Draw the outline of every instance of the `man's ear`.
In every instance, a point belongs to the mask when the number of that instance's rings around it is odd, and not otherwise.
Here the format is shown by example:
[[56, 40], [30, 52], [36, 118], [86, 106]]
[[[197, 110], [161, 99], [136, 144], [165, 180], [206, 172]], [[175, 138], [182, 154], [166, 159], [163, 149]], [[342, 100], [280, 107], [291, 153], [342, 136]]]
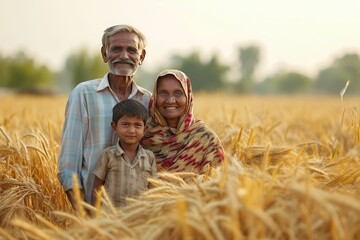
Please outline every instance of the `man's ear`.
[[105, 46], [101, 47], [101, 53], [104, 63], [107, 63], [108, 59], [107, 58], [106, 49], [103, 47]]
[[140, 66], [142, 64], [145, 58], [146, 54], [146, 51], [147, 50], [143, 49], [141, 54], [140, 57]]

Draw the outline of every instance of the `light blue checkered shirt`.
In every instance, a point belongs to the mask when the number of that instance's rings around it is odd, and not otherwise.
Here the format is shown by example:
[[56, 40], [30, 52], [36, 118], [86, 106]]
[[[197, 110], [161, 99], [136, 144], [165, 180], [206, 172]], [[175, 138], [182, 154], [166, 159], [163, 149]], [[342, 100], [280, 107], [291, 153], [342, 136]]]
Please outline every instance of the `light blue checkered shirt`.
[[[65, 119], [62, 136], [61, 150], [58, 161], [58, 178], [65, 191], [73, 188], [72, 174], [76, 174], [80, 185], [85, 194], [85, 201], [90, 203], [94, 177], [93, 172], [103, 150], [117, 142], [117, 138], [111, 129], [112, 113], [112, 108], [119, 100], [115, 93], [111, 90], [108, 79], [108, 73], [101, 79], [97, 79], [83, 82], [76, 86], [71, 93], [68, 100], [65, 113]], [[151, 96], [151, 92], [138, 86], [133, 81], [132, 91], [128, 98], [140, 101], [147, 108]]]

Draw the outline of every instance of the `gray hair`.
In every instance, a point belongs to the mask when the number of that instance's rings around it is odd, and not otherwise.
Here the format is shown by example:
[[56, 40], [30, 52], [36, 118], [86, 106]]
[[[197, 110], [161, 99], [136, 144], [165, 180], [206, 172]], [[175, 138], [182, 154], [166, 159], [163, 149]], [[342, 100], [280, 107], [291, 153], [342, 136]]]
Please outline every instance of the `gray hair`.
[[106, 29], [102, 37], [102, 46], [105, 47], [106, 47], [107, 42], [108, 38], [116, 34], [116, 33], [123, 32], [133, 33], [137, 35], [139, 39], [139, 47], [138, 45], [139, 50], [142, 50], [146, 48], [147, 42], [145, 35], [144, 35], [137, 29], [136, 28], [129, 25], [115, 25]]

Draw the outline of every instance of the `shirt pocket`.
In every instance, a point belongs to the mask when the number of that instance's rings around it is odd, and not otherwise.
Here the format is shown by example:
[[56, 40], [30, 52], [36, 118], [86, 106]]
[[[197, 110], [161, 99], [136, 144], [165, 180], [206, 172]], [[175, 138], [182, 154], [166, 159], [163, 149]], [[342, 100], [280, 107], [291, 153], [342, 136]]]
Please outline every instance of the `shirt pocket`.
[[148, 180], [147, 180], [150, 176], [151, 178], [151, 172], [150, 170], [148, 171], [141, 171], [140, 176], [139, 174], [138, 185], [140, 190], [143, 191], [147, 190], [148, 188]]

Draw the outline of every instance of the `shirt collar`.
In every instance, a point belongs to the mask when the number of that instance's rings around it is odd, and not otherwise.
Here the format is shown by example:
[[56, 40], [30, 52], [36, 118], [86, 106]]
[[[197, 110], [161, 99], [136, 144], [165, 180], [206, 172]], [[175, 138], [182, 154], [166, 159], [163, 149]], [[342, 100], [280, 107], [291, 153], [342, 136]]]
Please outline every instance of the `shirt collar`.
[[108, 72], [101, 80], [100, 83], [97, 88], [97, 92], [104, 90], [106, 88], [110, 88], [108, 77], [108, 73], [109, 74]]
[[[109, 79], [109, 73], [106, 73], [104, 77], [101, 79], [100, 83], [97, 88], [97, 92], [101, 91], [107, 88], [111, 89], [110, 88]], [[128, 98], [130, 99], [136, 95], [138, 91], [144, 94], [144, 91], [140, 88], [138, 86], [135, 81], [132, 81], [132, 90]]]
[[[137, 155], [136, 153], [136, 158], [145, 158], [147, 156], [145, 151], [143, 147], [139, 144], [138, 146]], [[116, 155], [120, 155], [119, 156], [124, 154], [124, 151], [120, 145], [118, 140], [115, 147], [116, 151]]]

